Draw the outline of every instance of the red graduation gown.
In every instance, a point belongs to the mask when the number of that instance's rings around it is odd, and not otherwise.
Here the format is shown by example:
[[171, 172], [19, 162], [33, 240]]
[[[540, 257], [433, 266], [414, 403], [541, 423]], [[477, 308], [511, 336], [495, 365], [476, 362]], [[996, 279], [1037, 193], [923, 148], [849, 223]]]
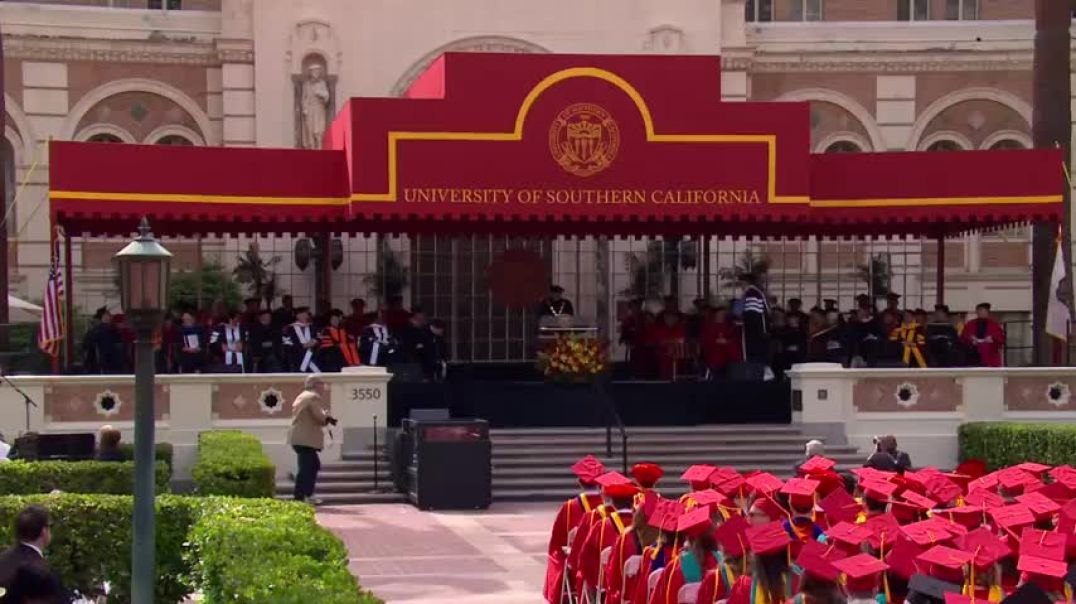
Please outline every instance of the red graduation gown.
[[[678, 598], [679, 590], [686, 582], [681, 566], [681, 557], [677, 556], [672, 563], [666, 566], [661, 575], [654, 591], [651, 595], [648, 604], [678, 604]], [[701, 569], [704, 578], [709, 571], [717, 568], [717, 561], [712, 554], [708, 553]]]
[[559, 604], [563, 596], [561, 592], [563, 578], [567, 557], [563, 548], [567, 546], [568, 533], [579, 524], [587, 513], [601, 504], [600, 494], [582, 493], [580, 495], [564, 502], [559, 510], [553, 526], [548, 548], [548, 556], [546, 576], [543, 593], [547, 602], [554, 604]]
[[[1001, 352], [1005, 342], [1005, 334], [1000, 324], [991, 318], [985, 319], [976, 318], [966, 323], [961, 334], [961, 338], [967, 345], [975, 348], [979, 355], [983, 367], [1001, 367], [1003, 364]], [[985, 336], [992, 340], [988, 342], [975, 342], [978, 336], [979, 323], [986, 321]]]
[[576, 568], [576, 592], [582, 592], [584, 584], [591, 588], [597, 587], [600, 571], [600, 557], [603, 549], [613, 546], [619, 536], [626, 532], [632, 523], [632, 510], [618, 510], [608, 514], [592, 526], [582, 547]]
[[633, 530], [629, 530], [617, 538], [613, 545], [612, 553], [605, 568], [604, 577], [605, 600], [606, 604], [619, 604], [630, 601], [630, 596], [626, 599], [624, 594], [632, 594], [640, 575], [629, 578], [624, 577], [624, 563], [633, 556], [641, 554], [641, 546], [638, 534]]
[[673, 556], [675, 550], [671, 545], [663, 544], [660, 549], [654, 545], [645, 547], [642, 554], [642, 561], [634, 589], [630, 594], [630, 600], [625, 600], [625, 604], [648, 604], [648, 577], [656, 567], [656, 558], [660, 557], [666, 565]]
[[[729, 583], [728, 577], [736, 577], [732, 570], [727, 568], [718, 567], [706, 572], [702, 581], [698, 595], [696, 600], [696, 604], [714, 604], [720, 600], [728, 598], [733, 585]], [[731, 583], [735, 583], [736, 579], [733, 578]]]

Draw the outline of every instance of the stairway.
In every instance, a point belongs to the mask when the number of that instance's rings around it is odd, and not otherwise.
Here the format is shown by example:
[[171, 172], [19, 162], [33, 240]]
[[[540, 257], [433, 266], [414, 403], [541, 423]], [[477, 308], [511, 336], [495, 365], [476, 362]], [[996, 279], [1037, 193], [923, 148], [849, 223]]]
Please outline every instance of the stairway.
[[[715, 425], [691, 427], [628, 427], [629, 464], [645, 461], [659, 463], [667, 473], [659, 486], [671, 496], [685, 489], [676, 479], [688, 466], [699, 463], [734, 467], [741, 471], [764, 470], [783, 478], [791, 475], [793, 464], [802, 457], [804, 444], [813, 438], [826, 440], [795, 425]], [[613, 431], [613, 455], [606, 455], [606, 433], [604, 428], [529, 428], [525, 429], [494, 429], [490, 431], [493, 459], [493, 497], [495, 501], [514, 501], [563, 500], [579, 492], [569, 466], [582, 457], [592, 453], [613, 470], [622, 471], [621, 441], [618, 431]], [[388, 503], [405, 501], [403, 495], [393, 492], [387, 455], [382, 451], [378, 458], [378, 481], [381, 492], [374, 492], [374, 455], [371, 450], [358, 453], [345, 453], [343, 461], [323, 464], [318, 482], [317, 495], [326, 504]], [[838, 470], [859, 466], [865, 458], [857, 449], [842, 442], [829, 442], [826, 455], [838, 462]], [[277, 484], [279, 498], [290, 496], [293, 483], [286, 481]]]

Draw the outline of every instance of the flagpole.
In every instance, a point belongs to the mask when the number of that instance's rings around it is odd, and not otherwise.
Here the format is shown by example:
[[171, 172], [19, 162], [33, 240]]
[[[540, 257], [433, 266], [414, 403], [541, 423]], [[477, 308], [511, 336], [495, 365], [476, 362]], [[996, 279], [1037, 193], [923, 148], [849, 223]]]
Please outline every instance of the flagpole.
[[[9, 309], [8, 295], [9, 293], [8, 226], [6, 222], [0, 226], [0, 350], [8, 350], [9, 341], [8, 337]], [[3, 39], [2, 32], [0, 32], [0, 116], [6, 116], [6, 94], [4, 64]], [[4, 202], [5, 217], [8, 211], [7, 204], [7, 181], [6, 174], [0, 177], [0, 199]], [[9, 165], [5, 156], [5, 145], [0, 145], [0, 165], [5, 168]], [[14, 169], [14, 160], [10, 164]]]

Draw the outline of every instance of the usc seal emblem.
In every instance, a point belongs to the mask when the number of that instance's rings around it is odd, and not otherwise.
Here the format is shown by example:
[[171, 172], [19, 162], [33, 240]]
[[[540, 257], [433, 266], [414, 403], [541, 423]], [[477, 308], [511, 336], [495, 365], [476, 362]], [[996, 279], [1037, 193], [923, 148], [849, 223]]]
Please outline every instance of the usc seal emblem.
[[591, 103], [576, 103], [561, 111], [551, 125], [549, 135], [549, 144], [551, 153], [555, 161], [567, 172], [582, 177], [587, 177], [602, 171], [611, 165], [617, 154], [620, 141], [619, 128], [606, 109]]

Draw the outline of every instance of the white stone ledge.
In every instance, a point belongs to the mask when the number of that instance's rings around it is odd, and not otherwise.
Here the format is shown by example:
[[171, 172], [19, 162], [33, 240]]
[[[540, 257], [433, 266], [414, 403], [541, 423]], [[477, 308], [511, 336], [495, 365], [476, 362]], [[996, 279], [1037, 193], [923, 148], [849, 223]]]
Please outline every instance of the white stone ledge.
[[19, 35], [56, 37], [145, 40], [151, 37], [213, 40], [221, 35], [222, 27], [221, 12], [196, 10], [164, 11], [157, 9], [120, 9], [101, 7], [13, 2], [2, 2], [0, 6], [0, 21], [4, 22], [4, 36]]

